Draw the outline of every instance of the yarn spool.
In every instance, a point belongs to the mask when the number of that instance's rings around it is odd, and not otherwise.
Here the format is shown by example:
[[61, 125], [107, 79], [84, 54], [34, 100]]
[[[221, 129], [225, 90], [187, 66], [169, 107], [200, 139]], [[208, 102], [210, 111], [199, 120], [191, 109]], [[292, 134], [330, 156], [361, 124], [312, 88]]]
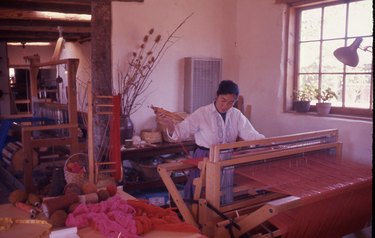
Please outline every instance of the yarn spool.
[[74, 193], [70, 193], [62, 196], [50, 198], [44, 200], [42, 205], [42, 209], [46, 217], [49, 218], [52, 213], [57, 210], [63, 210], [67, 209], [70, 205], [79, 201], [79, 199], [78, 195]]
[[[22, 143], [18, 141], [13, 141], [15, 142], [10, 142], [3, 147], [2, 151], [0, 151], [1, 155], [2, 153], [2, 158], [4, 162], [10, 165], [12, 165], [13, 169], [18, 172], [22, 172], [23, 171], [23, 167], [24, 157], [22, 147]], [[33, 162], [33, 166], [37, 166], [38, 164], [38, 158], [37, 154], [33, 149], [32, 158]]]
[[29, 213], [31, 219], [34, 219], [35, 218], [37, 213], [36, 209], [32, 206], [28, 204], [20, 202], [16, 202], [15, 204], [15, 208], [16, 207], [28, 213]]
[[80, 195], [79, 198], [79, 202], [82, 203], [97, 203], [99, 200], [99, 198], [97, 193], [89, 193], [91, 194]]

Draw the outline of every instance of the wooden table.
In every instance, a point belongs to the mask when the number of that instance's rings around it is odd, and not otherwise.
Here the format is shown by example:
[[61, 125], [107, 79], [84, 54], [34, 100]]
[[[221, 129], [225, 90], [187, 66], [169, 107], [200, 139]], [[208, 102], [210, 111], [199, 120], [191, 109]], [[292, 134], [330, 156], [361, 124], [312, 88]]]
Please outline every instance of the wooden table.
[[[11, 228], [4, 231], [0, 231], [0, 237], [3, 238], [26, 237], [33, 238], [47, 238], [50, 236], [47, 234], [42, 235], [44, 231], [48, 228], [46, 225], [20, 224], [14, 224]], [[172, 237], [189, 238], [201, 238], [206, 236], [195, 233], [191, 233], [171, 232], [152, 230], [141, 237], [156, 238]], [[0, 218], [7, 217], [21, 219], [29, 219], [29, 215], [25, 212], [17, 208], [10, 204], [2, 204], [0, 207]], [[91, 227], [86, 227], [88, 228], [79, 229], [75, 237], [84, 238], [105, 238], [101, 233], [97, 231], [92, 229]], [[125, 199], [135, 199], [132, 196], [124, 192], [119, 187], [118, 191], [118, 195]], [[52, 232], [55, 232], [54, 237], [62, 237], [57, 235], [57, 233], [63, 231], [62, 229], [53, 229]], [[40, 213], [37, 217], [37, 219], [46, 220], [44, 214]]]
[[178, 143], [158, 143], [150, 145], [145, 145], [144, 147], [138, 148], [134, 147], [125, 149], [121, 151], [121, 159], [124, 160], [137, 160], [160, 155], [169, 154], [185, 153], [193, 150], [197, 147], [194, 141], [184, 141], [186, 142]]

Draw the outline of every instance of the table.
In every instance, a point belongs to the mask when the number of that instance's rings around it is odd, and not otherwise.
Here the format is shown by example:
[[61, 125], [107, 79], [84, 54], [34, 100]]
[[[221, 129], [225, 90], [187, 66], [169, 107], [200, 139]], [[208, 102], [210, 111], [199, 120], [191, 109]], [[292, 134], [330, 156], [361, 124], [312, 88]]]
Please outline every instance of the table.
[[146, 145], [144, 147], [138, 148], [135, 147], [122, 150], [121, 153], [121, 159], [124, 160], [137, 160], [160, 155], [169, 154], [185, 153], [185, 149], [188, 152], [194, 150], [197, 146], [194, 141], [183, 141], [185, 142], [177, 143], [170, 143], [166, 142], [162, 143], [158, 143]]
[[[0, 231], [0, 237], [3, 238], [25, 237], [36, 238], [47, 238], [50, 236], [47, 234], [43, 234], [47, 227], [46, 225], [19, 224], [15, 224], [9, 229], [4, 231]], [[154, 238], [174, 237], [185, 238], [207, 238], [201, 234], [193, 233], [169, 232], [164, 231], [152, 230], [141, 237]], [[2, 204], [0, 207], [0, 217], [8, 217], [22, 219], [28, 219], [29, 215], [25, 212], [17, 208], [10, 204]], [[92, 229], [91, 227], [86, 227], [88, 228], [79, 229], [75, 237], [84, 238], [105, 238], [99, 232]], [[117, 193], [124, 199], [135, 199], [132, 196], [122, 191], [122, 188], [119, 188]], [[59, 229], [53, 229], [52, 232], [57, 232], [53, 237], [62, 237], [56, 234], [63, 230]], [[42, 213], [37, 216], [37, 219], [46, 220], [46, 217]]]
[[[180, 143], [168, 143], [168, 142], [152, 144], [153, 145], [147, 145], [141, 148], [132, 148], [126, 149], [121, 151], [121, 159], [124, 160], [139, 161], [155, 156], [170, 154], [186, 153], [194, 150], [197, 146], [194, 141], [185, 141]], [[124, 181], [124, 187], [125, 191], [129, 192], [138, 189], [148, 189], [153, 188], [164, 187], [164, 185], [160, 178], [155, 180], [138, 182], [134, 182]], [[182, 183], [186, 182], [186, 177], [175, 177], [176, 182], [182, 182]]]

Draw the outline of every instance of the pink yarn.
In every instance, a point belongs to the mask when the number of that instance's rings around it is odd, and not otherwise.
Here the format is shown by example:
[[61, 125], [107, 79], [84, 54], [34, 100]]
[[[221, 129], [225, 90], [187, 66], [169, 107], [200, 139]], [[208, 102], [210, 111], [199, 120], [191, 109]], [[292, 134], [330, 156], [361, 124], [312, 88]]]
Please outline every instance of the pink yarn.
[[70, 227], [75, 226], [81, 228], [92, 226], [96, 230], [100, 231], [104, 236], [110, 238], [114, 237], [115, 238], [119, 237], [128, 238], [138, 237], [134, 217], [135, 211], [133, 207], [127, 204], [127, 201], [116, 195], [107, 200], [94, 204], [80, 204], [73, 212], [68, 215], [66, 222], [66, 226]]

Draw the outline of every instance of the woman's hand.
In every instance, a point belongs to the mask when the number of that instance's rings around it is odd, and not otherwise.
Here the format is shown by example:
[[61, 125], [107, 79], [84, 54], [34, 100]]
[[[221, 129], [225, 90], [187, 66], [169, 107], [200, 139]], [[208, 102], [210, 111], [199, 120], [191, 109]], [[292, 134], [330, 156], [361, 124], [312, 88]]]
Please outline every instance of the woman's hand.
[[156, 116], [156, 120], [158, 124], [162, 126], [162, 128], [167, 129], [167, 130], [169, 134], [173, 134], [175, 127], [175, 120], [171, 116], [171, 112], [165, 110], [161, 108], [155, 107], [153, 107], [154, 112]]
[[175, 125], [173, 120], [165, 114], [162, 112], [158, 112], [157, 114], [156, 112], [157, 122], [160, 123], [163, 127], [168, 128], [168, 129], [171, 134], [174, 130]]

